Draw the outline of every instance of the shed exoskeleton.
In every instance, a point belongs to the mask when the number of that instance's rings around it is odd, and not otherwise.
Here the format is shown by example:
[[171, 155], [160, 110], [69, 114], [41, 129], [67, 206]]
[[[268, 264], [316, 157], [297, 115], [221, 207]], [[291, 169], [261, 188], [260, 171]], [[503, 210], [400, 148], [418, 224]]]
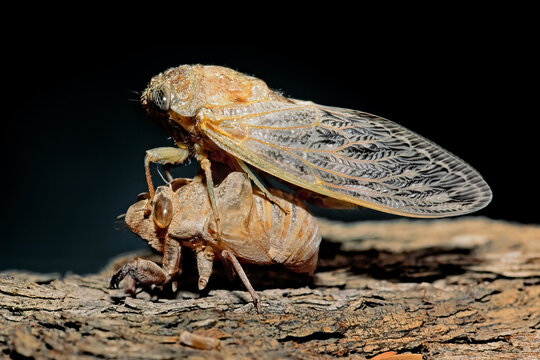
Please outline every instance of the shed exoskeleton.
[[261, 310], [260, 301], [239, 263], [262, 264], [280, 264], [297, 273], [313, 274], [316, 266], [321, 238], [316, 220], [305, 208], [301, 201], [293, 195], [279, 190], [270, 189], [275, 201], [269, 201], [262, 192], [253, 188], [247, 175], [241, 172], [230, 172], [215, 189], [217, 210], [220, 218], [219, 235], [203, 175], [199, 175], [192, 179], [176, 179], [167, 185], [158, 187], [153, 198], [144, 198], [130, 207], [125, 216], [126, 223], [131, 230], [145, 240], [163, 256], [162, 267], [149, 260], [138, 258], [126, 264], [115, 273], [110, 282], [111, 287], [116, 287], [125, 277], [129, 278], [125, 291], [134, 293], [136, 288], [156, 289], [170, 283], [174, 292], [177, 287], [177, 276], [181, 271], [181, 247], [191, 247], [196, 255], [199, 276], [198, 287], [204, 289], [212, 272], [214, 260], [221, 259], [230, 263], [250, 293], [257, 310]]

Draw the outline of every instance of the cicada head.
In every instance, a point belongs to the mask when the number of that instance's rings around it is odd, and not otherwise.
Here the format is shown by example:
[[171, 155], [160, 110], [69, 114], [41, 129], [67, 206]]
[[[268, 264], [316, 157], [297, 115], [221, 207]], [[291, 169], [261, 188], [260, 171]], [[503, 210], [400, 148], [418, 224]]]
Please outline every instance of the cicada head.
[[146, 241], [157, 250], [161, 252], [162, 243], [161, 239], [167, 236], [169, 226], [174, 216], [174, 192], [167, 186], [161, 186], [156, 189], [155, 195], [152, 200], [147, 196], [139, 196], [136, 203], [131, 206], [126, 213], [125, 218], [126, 225], [136, 234]]
[[189, 65], [184, 65], [169, 69], [151, 79], [150, 83], [142, 95], [141, 99], [143, 107], [151, 114], [168, 114], [170, 118], [179, 121], [178, 117], [190, 118], [194, 117], [200, 109], [234, 105], [267, 99], [271, 92], [263, 81], [228, 68], [219, 66]]
[[160, 74], [152, 78], [149, 84], [141, 96], [141, 102], [146, 111], [151, 115], [168, 115], [173, 118], [176, 116], [189, 117], [193, 117], [199, 109], [203, 106], [205, 101], [200, 96], [199, 82], [196, 75], [197, 71], [193, 71], [195, 66], [185, 65], [174, 68], [171, 68]]

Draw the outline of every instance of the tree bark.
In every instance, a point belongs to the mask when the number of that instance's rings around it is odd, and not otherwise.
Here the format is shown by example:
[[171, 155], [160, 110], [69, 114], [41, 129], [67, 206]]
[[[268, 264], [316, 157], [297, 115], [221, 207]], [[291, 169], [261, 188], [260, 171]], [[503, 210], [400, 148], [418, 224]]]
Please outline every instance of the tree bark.
[[540, 355], [540, 227], [478, 218], [462, 218], [457, 220], [366, 222], [351, 225], [321, 221], [321, 228], [325, 239], [321, 246], [319, 266], [313, 278], [307, 280], [275, 267], [245, 267], [248, 276], [261, 297], [263, 312], [259, 314], [255, 311], [249, 295], [237, 280], [230, 282], [218, 265], [206, 292], [197, 292], [196, 267], [188, 255], [186, 259], [177, 298], [158, 298], [142, 293], [135, 298], [126, 297], [121, 290], [108, 289], [108, 282], [115, 269], [132, 259], [133, 255], [116, 260], [99, 274], [64, 276], [15, 272], [0, 274], [0, 358], [93, 358], [164, 359], [190, 357], [197, 358], [289, 358], [418, 359], [538, 359]]

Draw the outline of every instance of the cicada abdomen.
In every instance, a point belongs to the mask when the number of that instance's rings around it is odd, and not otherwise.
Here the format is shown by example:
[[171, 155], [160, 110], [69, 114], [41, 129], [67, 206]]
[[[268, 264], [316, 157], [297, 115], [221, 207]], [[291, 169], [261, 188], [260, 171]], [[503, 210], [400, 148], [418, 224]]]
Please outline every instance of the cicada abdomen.
[[[311, 274], [315, 270], [321, 237], [316, 219], [307, 211], [302, 202], [293, 195], [279, 190], [269, 189], [274, 196], [275, 202], [268, 200], [262, 192], [253, 189], [247, 176], [239, 172], [233, 172], [227, 176], [215, 190], [218, 209], [221, 220], [221, 238], [218, 246], [223, 250], [228, 249], [235, 253], [239, 259], [256, 264], [281, 264], [294, 271]], [[209, 233], [215, 234], [215, 223], [212, 218], [209, 224]]]

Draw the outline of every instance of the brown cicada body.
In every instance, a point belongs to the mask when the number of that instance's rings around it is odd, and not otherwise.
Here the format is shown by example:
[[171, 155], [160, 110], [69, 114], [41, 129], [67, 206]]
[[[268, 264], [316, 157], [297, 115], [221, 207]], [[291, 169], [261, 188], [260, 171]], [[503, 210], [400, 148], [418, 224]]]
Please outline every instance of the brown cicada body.
[[[310, 274], [315, 270], [321, 238], [316, 220], [292, 194], [270, 189], [277, 203], [268, 200], [262, 192], [253, 188], [245, 173], [233, 172], [228, 174], [214, 190], [217, 208], [221, 220], [219, 236], [206, 185], [201, 175], [192, 180], [178, 179], [165, 186], [158, 187], [152, 200], [144, 199], [132, 205], [126, 213], [125, 220], [129, 228], [149, 243], [154, 249], [163, 254], [163, 263], [161, 267], [149, 260], [137, 259], [123, 266], [111, 279], [111, 286], [115, 287], [127, 274], [131, 278], [127, 288], [132, 292], [136, 287], [149, 288], [159, 288], [171, 282], [176, 289], [176, 277], [181, 269], [180, 260], [182, 247], [192, 248], [196, 255], [199, 274], [199, 289], [205, 288], [211, 274], [214, 260], [223, 259], [231, 264], [250, 292], [258, 309], [260, 309], [258, 299], [240, 265], [241, 262], [261, 265], [280, 264], [296, 272]], [[150, 213], [144, 211], [150, 207]]]

